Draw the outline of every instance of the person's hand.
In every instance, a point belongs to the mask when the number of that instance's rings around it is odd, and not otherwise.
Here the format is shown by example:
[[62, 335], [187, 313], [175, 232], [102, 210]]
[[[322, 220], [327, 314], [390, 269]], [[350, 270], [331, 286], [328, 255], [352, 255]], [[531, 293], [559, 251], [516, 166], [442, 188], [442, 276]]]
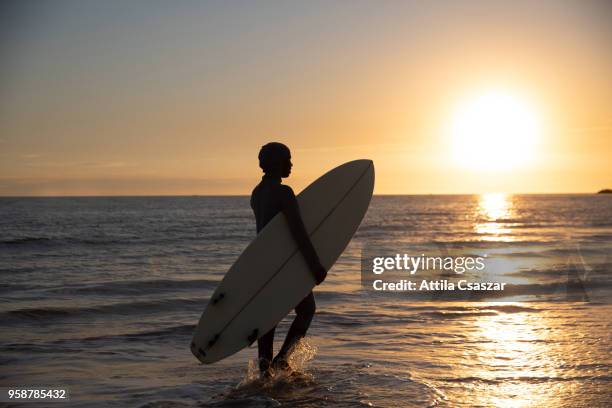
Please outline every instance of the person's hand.
[[313, 270], [314, 278], [315, 276], [316, 285], [318, 285], [324, 281], [326, 279], [327, 273], [326, 269], [319, 263]]

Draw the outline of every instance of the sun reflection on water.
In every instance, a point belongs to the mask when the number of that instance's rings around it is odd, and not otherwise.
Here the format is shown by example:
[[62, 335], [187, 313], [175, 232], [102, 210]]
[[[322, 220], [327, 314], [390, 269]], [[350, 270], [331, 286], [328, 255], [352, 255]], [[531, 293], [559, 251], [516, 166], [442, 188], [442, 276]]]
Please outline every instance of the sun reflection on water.
[[474, 373], [479, 378], [488, 378], [490, 382], [479, 385], [487, 391], [475, 393], [481, 400], [475, 405], [514, 407], [541, 406], [547, 406], [550, 385], [545, 379], [557, 377], [554, 367], [550, 360], [547, 335], [548, 331], [538, 317], [527, 313], [505, 313], [497, 315], [480, 316], [476, 324], [478, 330], [473, 334], [480, 339], [481, 348], [478, 353], [478, 365], [482, 368], [479, 373]]
[[481, 235], [481, 240], [486, 241], [498, 241], [509, 242], [515, 240], [511, 235], [512, 230], [507, 226], [507, 222], [513, 215], [512, 203], [507, 194], [503, 193], [488, 193], [480, 196], [476, 213], [476, 220], [475, 229], [477, 233]]

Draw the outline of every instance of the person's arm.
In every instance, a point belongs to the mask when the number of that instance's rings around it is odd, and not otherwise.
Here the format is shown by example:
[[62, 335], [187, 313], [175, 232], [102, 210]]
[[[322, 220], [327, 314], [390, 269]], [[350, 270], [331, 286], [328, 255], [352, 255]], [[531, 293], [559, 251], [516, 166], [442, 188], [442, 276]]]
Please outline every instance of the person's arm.
[[289, 228], [313, 274], [318, 285], [325, 279], [327, 272], [323, 266], [313, 245], [307, 232], [300, 213], [296, 197], [291, 188], [287, 186], [283, 186], [285, 190], [285, 195], [283, 200], [282, 211], [288, 222]]

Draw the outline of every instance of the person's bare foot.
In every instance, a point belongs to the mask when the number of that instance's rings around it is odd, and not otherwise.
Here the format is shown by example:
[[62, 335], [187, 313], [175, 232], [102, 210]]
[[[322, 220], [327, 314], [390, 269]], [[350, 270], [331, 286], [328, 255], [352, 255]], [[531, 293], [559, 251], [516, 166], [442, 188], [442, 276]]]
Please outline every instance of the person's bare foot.
[[278, 356], [273, 360], [272, 367], [273, 369], [279, 371], [289, 371], [292, 369], [291, 368], [289, 364], [285, 358], [279, 358]]
[[260, 378], [263, 379], [267, 379], [272, 377], [272, 371], [270, 361], [267, 359], [261, 358], [259, 361]]
[[264, 371], [260, 371], [260, 379], [263, 380], [267, 380], [273, 377], [273, 373], [271, 368], [268, 368], [268, 369]]

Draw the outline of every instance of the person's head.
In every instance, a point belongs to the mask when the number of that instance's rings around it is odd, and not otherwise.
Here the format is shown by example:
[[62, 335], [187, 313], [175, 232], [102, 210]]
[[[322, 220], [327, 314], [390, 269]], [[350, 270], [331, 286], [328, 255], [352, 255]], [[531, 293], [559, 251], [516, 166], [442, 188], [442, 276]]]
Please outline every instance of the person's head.
[[290, 150], [286, 145], [276, 142], [270, 142], [263, 146], [262, 147], [258, 155], [260, 168], [268, 175], [272, 175], [282, 177], [288, 177], [291, 172], [292, 167]]

